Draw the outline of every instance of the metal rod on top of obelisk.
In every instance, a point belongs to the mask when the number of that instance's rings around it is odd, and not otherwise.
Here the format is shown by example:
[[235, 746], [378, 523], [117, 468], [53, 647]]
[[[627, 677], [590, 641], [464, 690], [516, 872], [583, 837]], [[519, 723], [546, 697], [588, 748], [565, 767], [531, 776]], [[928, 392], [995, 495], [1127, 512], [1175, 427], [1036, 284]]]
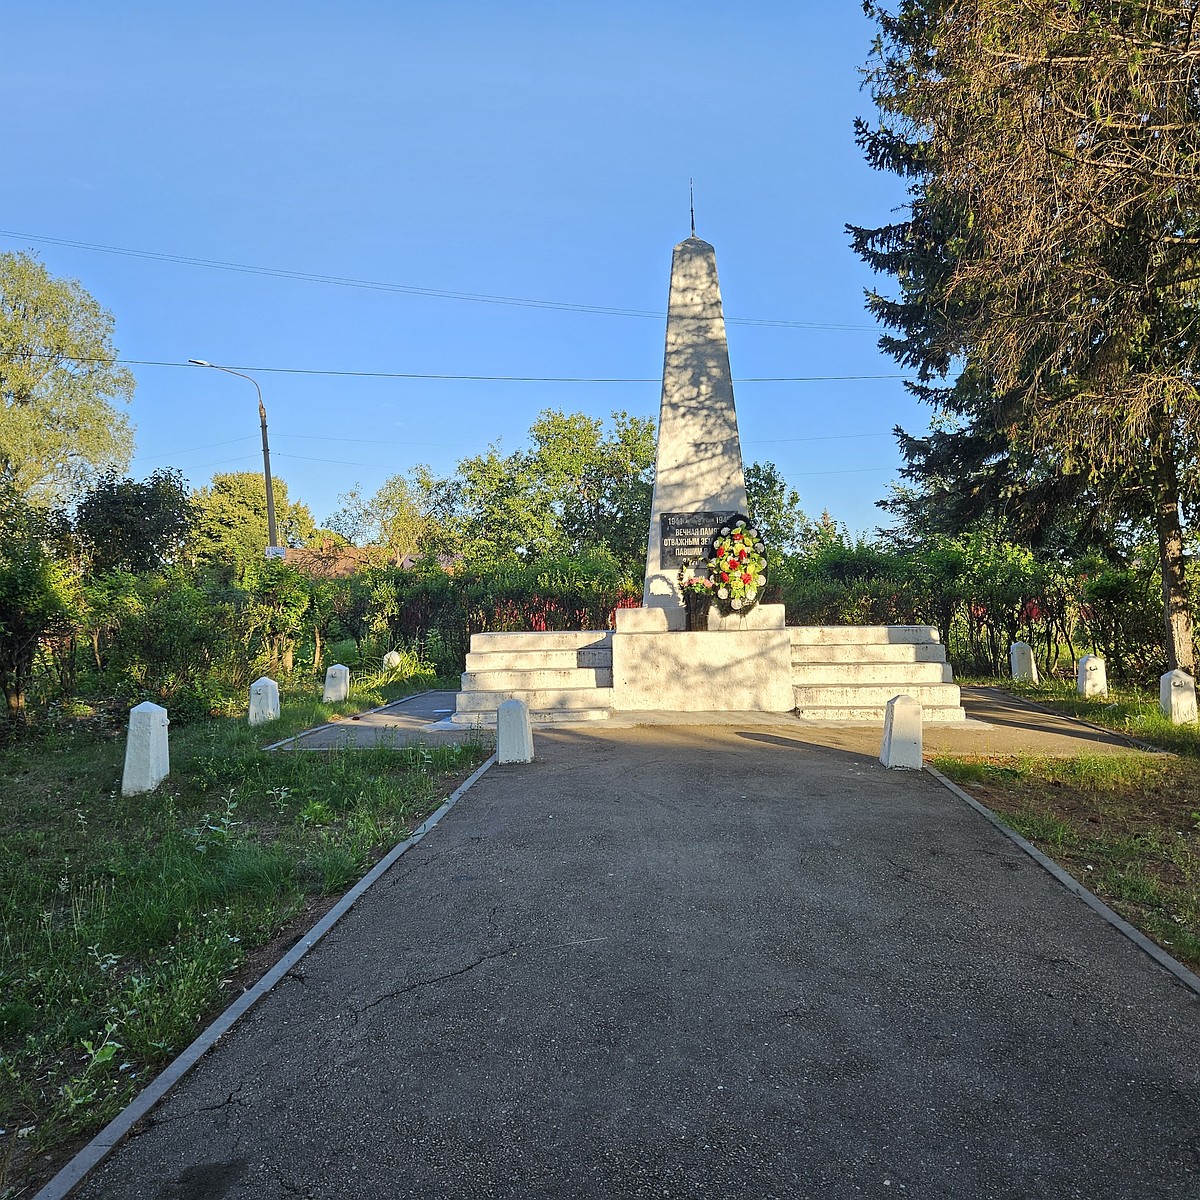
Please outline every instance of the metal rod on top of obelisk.
[[690, 213], [691, 219], [691, 237], [695, 238], [696, 234], [694, 204], [694, 181], [690, 179], [689, 184]]

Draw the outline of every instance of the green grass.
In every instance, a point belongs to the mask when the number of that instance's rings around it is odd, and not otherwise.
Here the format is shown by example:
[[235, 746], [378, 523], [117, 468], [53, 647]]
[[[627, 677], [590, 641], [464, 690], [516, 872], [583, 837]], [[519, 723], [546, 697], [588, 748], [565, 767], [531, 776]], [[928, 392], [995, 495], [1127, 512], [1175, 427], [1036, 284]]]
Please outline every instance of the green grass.
[[1125, 756], [1083, 756], [1073, 759], [1022, 757], [988, 760], [941, 757], [934, 760], [935, 766], [986, 805], [1135, 926], [1193, 969], [1200, 968], [1200, 772], [1194, 759], [1185, 756], [1132, 754]]
[[63, 720], [24, 741], [0, 747], [0, 794], [7, 798], [0, 824], [0, 1194], [18, 1178], [21, 1163], [93, 1130], [111, 1117], [226, 1003], [248, 956], [319, 899], [342, 891], [425, 816], [487, 752], [481, 745], [266, 754], [260, 747], [335, 716], [383, 703], [399, 683], [355, 693], [345, 705], [326, 706], [309, 696], [285, 697], [282, 719], [250, 730], [244, 720], [217, 720], [171, 729], [171, 774], [154, 793], [125, 799], [119, 795], [125, 731], [93, 719]]

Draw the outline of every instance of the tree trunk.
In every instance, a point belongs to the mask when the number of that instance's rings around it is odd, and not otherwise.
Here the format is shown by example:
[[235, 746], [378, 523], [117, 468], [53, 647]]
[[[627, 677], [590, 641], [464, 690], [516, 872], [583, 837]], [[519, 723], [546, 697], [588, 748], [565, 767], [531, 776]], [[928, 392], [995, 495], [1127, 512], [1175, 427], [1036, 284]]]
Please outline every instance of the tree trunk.
[[1179, 492], [1175, 460], [1169, 447], [1160, 447], [1156, 457], [1154, 473], [1156, 530], [1161, 569], [1164, 612], [1165, 636], [1168, 670], [1182, 669], [1194, 675], [1195, 668], [1192, 621], [1186, 575], [1186, 557], [1179, 511]]

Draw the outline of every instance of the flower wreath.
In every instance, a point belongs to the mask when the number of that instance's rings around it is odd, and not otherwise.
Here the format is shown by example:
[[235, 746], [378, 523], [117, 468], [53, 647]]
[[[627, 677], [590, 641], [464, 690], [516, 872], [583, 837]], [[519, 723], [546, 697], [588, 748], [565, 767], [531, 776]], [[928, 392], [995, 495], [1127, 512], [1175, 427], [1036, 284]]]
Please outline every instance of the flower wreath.
[[735, 612], [744, 612], [753, 607], [766, 583], [767, 567], [764, 543], [758, 529], [745, 517], [737, 516], [721, 527], [711, 544], [712, 555], [708, 562], [712, 580], [716, 586], [715, 597], [719, 610], [725, 615]]

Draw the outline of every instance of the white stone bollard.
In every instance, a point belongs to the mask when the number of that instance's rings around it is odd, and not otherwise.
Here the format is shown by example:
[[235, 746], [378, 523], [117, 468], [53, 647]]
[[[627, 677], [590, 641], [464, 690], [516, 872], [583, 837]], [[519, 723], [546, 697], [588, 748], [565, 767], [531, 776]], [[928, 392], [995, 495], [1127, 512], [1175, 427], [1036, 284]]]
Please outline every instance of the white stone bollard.
[[912, 769], [921, 770], [923, 765], [923, 737], [921, 704], [913, 698], [902, 694], [890, 699], [886, 706], [883, 738], [880, 756], [881, 763], [887, 768]]
[[349, 692], [349, 668], [341, 664], [334, 664], [327, 669], [324, 686], [323, 703], [334, 703], [347, 700]]
[[389, 650], [383, 657], [382, 664], [385, 670], [394, 670], [400, 666], [403, 660], [399, 652], [395, 650]]
[[169, 773], [168, 714], [165, 708], [148, 701], [131, 708], [122, 784], [122, 795], [129, 796], [153, 791]]
[[534, 756], [532, 733], [528, 708], [524, 702], [518, 699], [511, 699], [500, 703], [497, 712], [497, 759], [499, 763], [527, 763], [532, 761]]
[[1096, 696], [1106, 697], [1108, 692], [1105, 660], [1093, 654], [1089, 654], [1079, 660], [1077, 672], [1077, 692], [1084, 697]]
[[1197, 721], [1197, 700], [1195, 680], [1183, 670], [1177, 669], [1166, 673], [1160, 679], [1160, 708], [1173, 724], [1183, 724]]
[[1011, 645], [1009, 654], [1010, 660], [1011, 677], [1015, 680], [1026, 680], [1036, 684], [1040, 681], [1032, 647], [1026, 642], [1016, 642]]
[[265, 676], [255, 681], [249, 688], [249, 724], [253, 726], [278, 719], [280, 715], [279, 687], [275, 681]]

